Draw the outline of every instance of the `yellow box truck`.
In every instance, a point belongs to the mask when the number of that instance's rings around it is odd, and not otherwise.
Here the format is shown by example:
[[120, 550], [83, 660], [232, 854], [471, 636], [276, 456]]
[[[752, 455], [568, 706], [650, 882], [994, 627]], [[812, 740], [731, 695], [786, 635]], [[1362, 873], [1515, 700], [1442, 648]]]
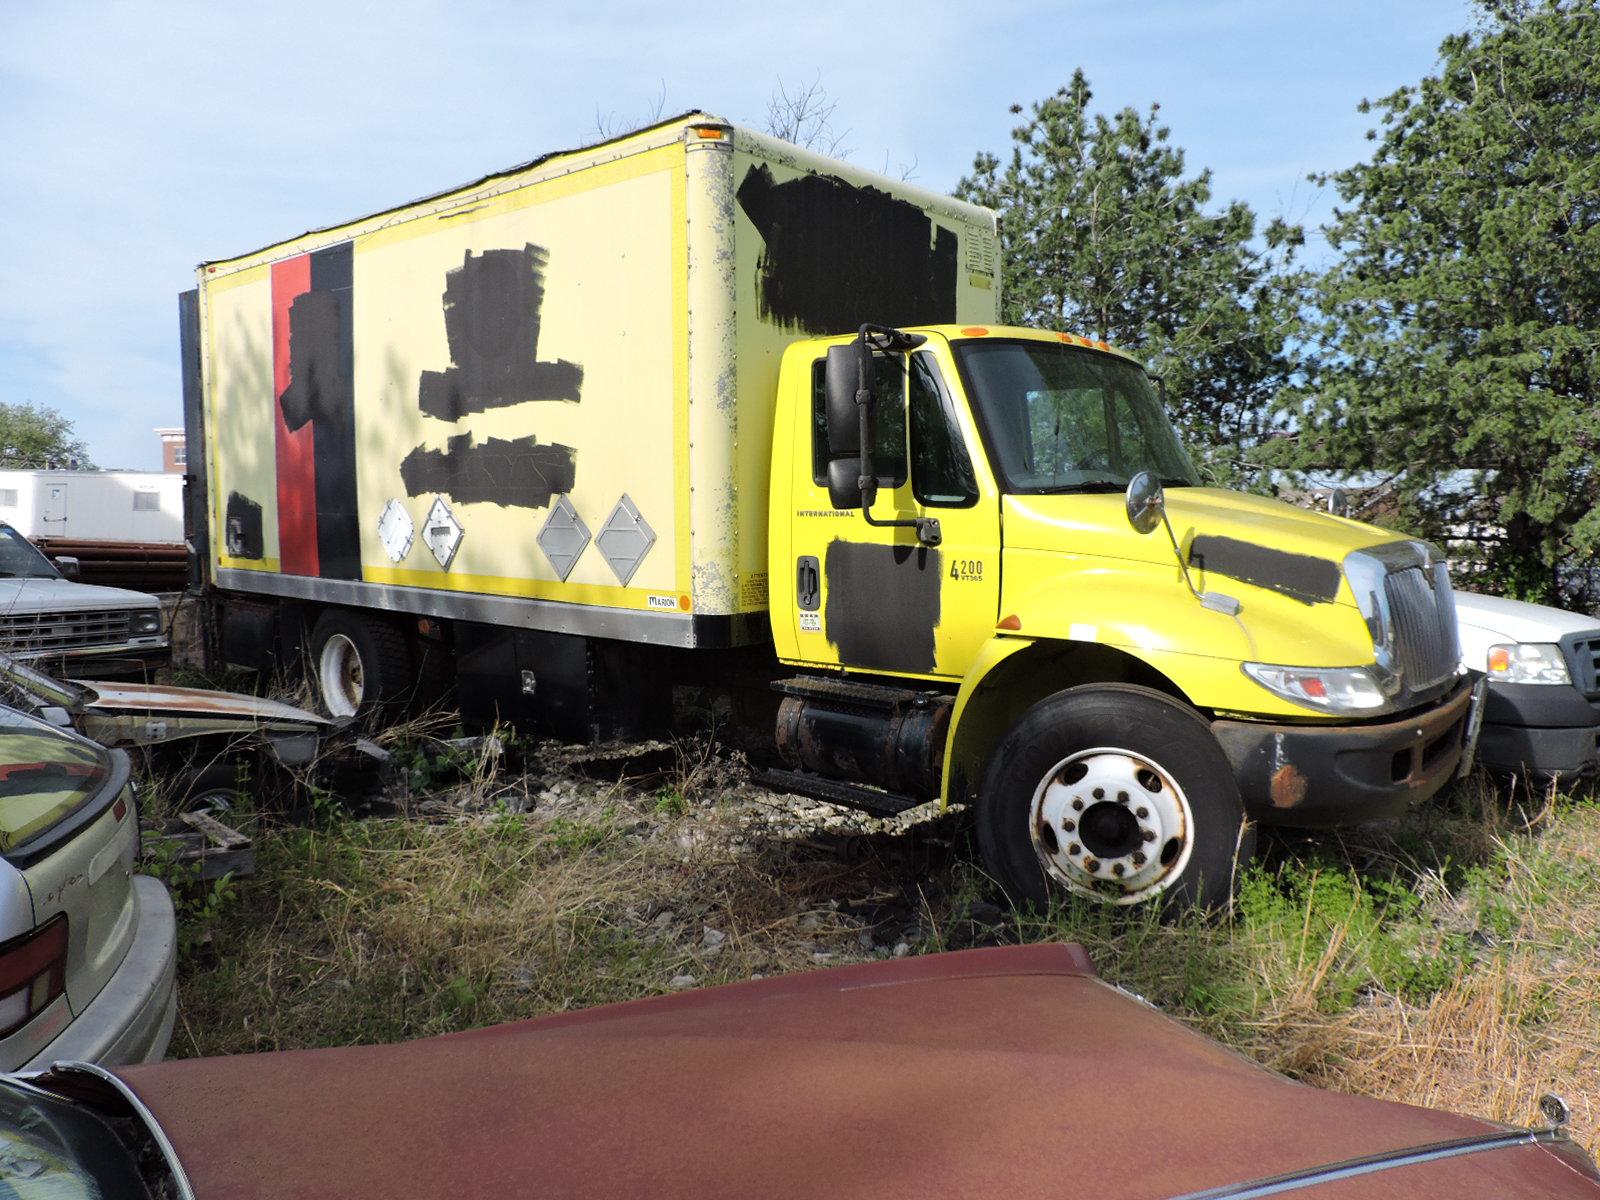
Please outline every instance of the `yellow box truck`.
[[999, 250], [994, 214], [696, 113], [597, 146], [551, 155], [475, 183], [198, 269], [197, 288], [180, 299], [196, 584], [216, 612], [217, 654], [235, 664], [304, 661], [329, 712], [349, 716], [399, 701], [429, 675], [448, 675], [469, 715], [510, 717], [572, 739], [629, 736], [661, 727], [678, 685], [757, 680], [774, 694], [773, 785], [882, 814], [931, 801], [974, 806], [986, 866], [1015, 899], [1045, 902], [1056, 888], [1122, 904], [1225, 899], [1260, 821], [1328, 827], [1396, 813], [1440, 789], [1466, 749], [1470, 688], [1460, 671], [1445, 563], [1430, 546], [1356, 523], [1202, 485], [1138, 360], [1073, 333], [1000, 327]]

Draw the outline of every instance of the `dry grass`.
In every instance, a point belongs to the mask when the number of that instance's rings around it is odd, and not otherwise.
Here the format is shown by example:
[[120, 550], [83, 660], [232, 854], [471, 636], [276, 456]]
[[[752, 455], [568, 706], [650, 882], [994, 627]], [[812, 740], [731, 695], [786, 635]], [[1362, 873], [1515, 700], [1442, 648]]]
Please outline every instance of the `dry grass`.
[[1469, 1112], [1517, 1124], [1536, 1123], [1535, 1099], [1544, 1090], [1562, 1093], [1572, 1109], [1575, 1135], [1593, 1152], [1600, 1151], [1600, 809], [1588, 805], [1559, 814], [1542, 838], [1517, 837], [1504, 842], [1496, 908], [1514, 919], [1500, 946], [1426, 1001], [1411, 1003], [1381, 995], [1329, 1021], [1330, 1054], [1306, 1075], [1311, 1081], [1345, 1090]]
[[735, 783], [728, 766], [697, 744], [668, 748], [666, 770], [646, 785], [610, 784], [568, 772], [529, 776], [512, 769], [517, 746], [473, 744], [451, 757], [418, 758], [407, 815], [354, 819], [324, 803], [311, 826], [266, 823], [258, 838], [259, 872], [221, 913], [190, 910], [206, 934], [184, 961], [183, 1006], [174, 1054], [219, 1053], [399, 1039], [650, 994], [856, 960], [1004, 940], [1082, 940], [1105, 976], [1269, 1065], [1315, 1084], [1529, 1123], [1540, 1092], [1558, 1091], [1571, 1103], [1577, 1136], [1595, 1150], [1600, 1107], [1600, 806], [1552, 802], [1530, 818], [1480, 787], [1391, 831], [1333, 841], [1272, 838], [1234, 913], [1223, 919], [1162, 924], [1141, 915], [1070, 906], [1041, 919], [1004, 915], [969, 853], [960, 816], [880, 824], [803, 808]]

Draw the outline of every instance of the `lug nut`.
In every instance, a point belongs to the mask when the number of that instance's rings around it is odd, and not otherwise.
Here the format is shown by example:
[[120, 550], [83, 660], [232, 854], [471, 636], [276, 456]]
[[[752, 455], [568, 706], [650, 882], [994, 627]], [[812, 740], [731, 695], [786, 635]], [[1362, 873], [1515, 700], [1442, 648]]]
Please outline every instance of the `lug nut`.
[[1146, 855], [1140, 851], [1136, 851], [1132, 854], [1131, 859], [1135, 867], [1143, 866], [1147, 860]]
[[1070, 819], [1063, 822], [1063, 831], [1070, 833], [1075, 831], [1076, 823]]
[[1129, 803], [1129, 797], [1127, 791], [1118, 791], [1118, 802], [1125, 804]]
[[1112, 871], [1115, 876], [1119, 877], [1123, 876], [1125, 872], [1125, 865], [1119, 862], [1114, 864], [1113, 863]]
[[1083, 801], [1078, 798], [1074, 798], [1072, 805], [1074, 811], [1080, 811], [1083, 809], [1084, 805]]
[[1097, 872], [1100, 866], [1099, 861], [1093, 858], [1085, 859], [1084, 868], [1091, 873]]
[[1148, 843], [1154, 841], [1156, 838], [1156, 832], [1147, 829], [1142, 831], [1142, 840]]
[[1080, 849], [1079, 843], [1073, 843], [1069, 844], [1067, 851], [1069, 855], [1075, 855], [1079, 853]]
[[1093, 791], [1093, 795], [1095, 799], [1099, 800], [1104, 798], [1104, 788], [1096, 787]]
[[1149, 814], [1148, 808], [1144, 806], [1140, 806], [1136, 811], [1136, 816], [1141, 819], [1148, 818]]

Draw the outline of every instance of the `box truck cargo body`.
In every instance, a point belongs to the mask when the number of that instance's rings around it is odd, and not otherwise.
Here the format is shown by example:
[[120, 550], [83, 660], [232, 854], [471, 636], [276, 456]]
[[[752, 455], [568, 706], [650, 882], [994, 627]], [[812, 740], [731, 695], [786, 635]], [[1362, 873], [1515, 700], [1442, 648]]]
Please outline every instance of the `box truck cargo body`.
[[993, 214], [900, 184], [892, 194], [861, 173], [743, 130], [686, 121], [577, 154], [556, 156], [478, 185], [202, 270], [199, 309], [215, 583], [238, 592], [359, 605], [682, 647], [738, 642], [766, 624], [766, 511], [773, 405], [780, 355], [796, 336], [855, 328], [867, 320], [993, 322], [998, 258]]
[[781, 697], [770, 727], [775, 786], [887, 814], [930, 800], [974, 804], [987, 867], [1014, 897], [1043, 901], [1057, 888], [1121, 904], [1213, 902], [1231, 890], [1255, 820], [1331, 826], [1397, 811], [1441, 788], [1468, 745], [1470, 686], [1458, 673], [1448, 577], [1436, 551], [1392, 533], [1201, 485], [1141, 364], [1081, 334], [999, 326], [1000, 247], [994, 214], [696, 113], [596, 146], [553, 156], [411, 204], [199, 268], [196, 289], [180, 298], [195, 584], [212, 602], [221, 658], [254, 666], [305, 662], [329, 711], [357, 715], [451, 682], [465, 714], [516, 718], [569, 738], [627, 736], [661, 727], [678, 686], [753, 677]]

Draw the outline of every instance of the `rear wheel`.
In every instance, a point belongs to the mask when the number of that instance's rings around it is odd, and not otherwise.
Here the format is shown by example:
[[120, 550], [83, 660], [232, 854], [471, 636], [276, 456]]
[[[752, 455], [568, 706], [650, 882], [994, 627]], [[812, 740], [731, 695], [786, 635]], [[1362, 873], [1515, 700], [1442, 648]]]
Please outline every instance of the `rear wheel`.
[[1232, 769], [1204, 720], [1191, 709], [1152, 689], [1119, 684], [1086, 686], [1056, 693], [1029, 709], [999, 744], [991, 759], [978, 802], [978, 833], [985, 864], [1014, 903], [1046, 907], [1054, 895], [1072, 894], [1123, 907], [1151, 903], [1170, 909], [1225, 905], [1236, 889], [1240, 866], [1254, 854], [1254, 830], [1247, 826]]
[[310, 646], [311, 660], [320, 704], [334, 718], [370, 718], [398, 704], [413, 686], [409, 649], [401, 632], [386, 622], [338, 610], [323, 613], [314, 626]]

